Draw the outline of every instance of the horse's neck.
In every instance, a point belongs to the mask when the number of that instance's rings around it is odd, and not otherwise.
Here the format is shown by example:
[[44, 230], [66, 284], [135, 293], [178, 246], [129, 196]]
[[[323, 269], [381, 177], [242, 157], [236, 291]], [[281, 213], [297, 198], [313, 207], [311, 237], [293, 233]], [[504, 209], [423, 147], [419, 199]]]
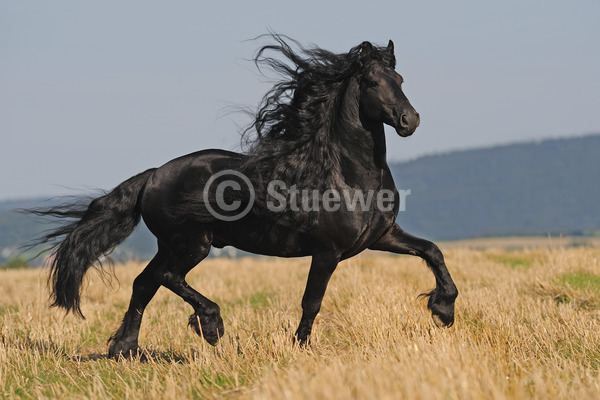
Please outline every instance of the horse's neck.
[[358, 84], [349, 85], [341, 109], [345, 116], [338, 119], [338, 130], [340, 139], [342, 142], [342, 158], [346, 158], [346, 162], [352, 164], [357, 168], [362, 170], [366, 169], [373, 170], [387, 170], [388, 168], [386, 157], [386, 145], [384, 128], [383, 123], [366, 120], [361, 114], [358, 100]]
[[377, 169], [388, 169], [386, 154], [386, 142], [384, 129], [384, 125], [381, 123], [375, 123], [366, 121], [362, 123], [362, 128], [366, 131], [362, 134], [368, 138], [362, 140], [365, 145], [365, 151], [363, 155], [366, 159], [372, 162]]

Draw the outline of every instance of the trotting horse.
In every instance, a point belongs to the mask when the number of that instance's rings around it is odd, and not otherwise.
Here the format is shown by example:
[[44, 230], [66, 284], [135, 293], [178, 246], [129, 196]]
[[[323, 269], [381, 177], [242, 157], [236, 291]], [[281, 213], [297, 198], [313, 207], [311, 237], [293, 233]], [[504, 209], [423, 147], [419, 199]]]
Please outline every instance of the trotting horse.
[[[339, 262], [368, 249], [420, 256], [435, 275], [436, 287], [428, 294], [428, 306], [437, 325], [451, 326], [454, 321], [454, 303], [458, 293], [445, 264], [442, 253], [434, 243], [408, 234], [396, 224], [400, 199], [387, 163], [384, 124], [392, 126], [400, 137], [410, 136], [419, 125], [419, 116], [402, 91], [403, 78], [396, 72], [393, 42], [382, 48], [365, 41], [345, 54], [336, 54], [316, 47], [306, 48], [284, 36], [272, 34], [270, 44], [259, 49], [254, 60], [258, 66], [267, 65], [282, 77], [265, 96], [250, 128], [245, 133], [250, 145], [244, 154], [220, 150], [204, 150], [175, 159], [158, 168], [150, 169], [123, 182], [110, 192], [83, 205], [31, 211], [40, 215], [68, 218], [64, 225], [40, 239], [38, 243], [53, 243], [49, 280], [52, 292], [52, 305], [81, 315], [80, 302], [82, 280], [87, 270], [131, 234], [141, 217], [158, 242], [158, 252], [134, 281], [130, 303], [121, 325], [109, 340], [109, 357], [137, 353], [139, 332], [144, 310], [162, 284], [191, 305], [194, 311], [188, 323], [209, 343], [215, 345], [225, 332], [219, 306], [188, 285], [185, 279], [187, 273], [206, 257], [213, 246], [219, 248], [229, 245], [248, 252], [283, 257], [311, 256], [312, 260], [302, 301], [302, 316], [294, 338], [301, 345], [307, 344], [329, 280]], [[388, 204], [341, 201], [357, 199], [346, 194], [387, 193]], [[323, 194], [309, 203], [305, 195], [298, 205], [299, 193]], [[230, 177], [217, 185], [218, 177]]]

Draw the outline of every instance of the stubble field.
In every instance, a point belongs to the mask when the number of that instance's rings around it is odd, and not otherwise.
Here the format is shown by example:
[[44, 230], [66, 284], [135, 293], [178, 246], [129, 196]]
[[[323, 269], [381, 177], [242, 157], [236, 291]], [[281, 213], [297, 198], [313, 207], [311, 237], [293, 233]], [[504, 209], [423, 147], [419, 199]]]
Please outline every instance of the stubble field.
[[144, 359], [116, 360], [106, 358], [106, 340], [117, 327], [128, 304], [132, 281], [144, 266], [140, 262], [116, 266], [112, 285], [107, 287], [99, 274], [90, 269], [82, 298], [85, 321], [47, 306], [46, 270], [0, 270], [0, 395], [4, 398], [84, 398], [173, 399], [189, 398], [274, 399], [511, 399], [534, 398], [593, 399], [600, 398], [600, 247], [550, 248], [514, 251], [488, 249], [476, 250], [452, 247], [445, 250], [447, 263], [460, 292], [457, 302], [455, 325], [448, 329], [436, 328], [426, 308], [426, 301], [416, 297], [434, 286], [434, 277], [420, 259], [371, 253], [341, 263], [331, 281], [313, 331], [312, 346], [306, 350], [293, 346], [291, 339], [300, 317], [300, 303], [308, 271], [309, 259], [242, 258], [206, 260], [188, 275], [188, 283], [220, 305], [227, 332], [216, 347], [209, 346], [186, 325], [192, 309], [174, 294], [162, 287], [145, 312], [140, 339]]

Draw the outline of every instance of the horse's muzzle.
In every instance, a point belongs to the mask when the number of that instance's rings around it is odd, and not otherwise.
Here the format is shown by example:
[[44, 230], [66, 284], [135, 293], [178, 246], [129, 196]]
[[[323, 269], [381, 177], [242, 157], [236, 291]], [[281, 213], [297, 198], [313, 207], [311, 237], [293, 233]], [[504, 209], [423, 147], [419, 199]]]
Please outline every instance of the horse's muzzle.
[[396, 126], [396, 130], [397, 134], [403, 137], [407, 137], [413, 134], [420, 123], [420, 117], [418, 112], [414, 111], [412, 113], [406, 114], [402, 114], [398, 120]]

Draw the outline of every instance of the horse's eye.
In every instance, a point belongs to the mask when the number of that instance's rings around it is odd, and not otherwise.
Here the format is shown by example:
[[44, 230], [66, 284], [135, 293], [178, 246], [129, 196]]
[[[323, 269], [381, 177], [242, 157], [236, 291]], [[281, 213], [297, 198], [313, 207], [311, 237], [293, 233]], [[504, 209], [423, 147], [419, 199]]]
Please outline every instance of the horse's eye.
[[376, 81], [370, 80], [366, 80], [367, 85], [368, 87], [373, 88], [379, 86], [379, 83]]

